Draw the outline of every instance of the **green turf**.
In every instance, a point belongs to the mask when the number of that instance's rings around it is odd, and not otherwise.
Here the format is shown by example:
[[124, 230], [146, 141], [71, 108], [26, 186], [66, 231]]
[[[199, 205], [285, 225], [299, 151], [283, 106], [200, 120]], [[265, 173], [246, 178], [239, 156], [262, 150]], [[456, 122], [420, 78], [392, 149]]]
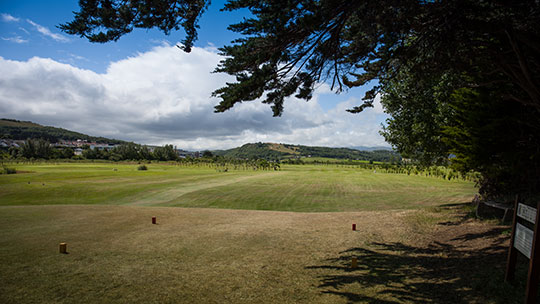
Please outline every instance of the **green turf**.
[[291, 211], [313, 212], [409, 209], [463, 202], [470, 200], [476, 191], [472, 182], [449, 181], [431, 177], [378, 173], [368, 170], [335, 166], [306, 165], [302, 166], [284, 166], [278, 171], [231, 170], [227, 172], [220, 172], [210, 167], [181, 166], [168, 164], [148, 164], [148, 171], [137, 171], [138, 164], [98, 163], [80, 163], [46, 164], [32, 165], [9, 164], [23, 173], [0, 176], [0, 206], [22, 205], [89, 204], [168, 206]]
[[[8, 164], [23, 173], [0, 176], [0, 303], [435, 303], [517, 303], [518, 297], [510, 285], [501, 287], [502, 271], [477, 276], [470, 265], [480, 265], [483, 270], [491, 270], [505, 259], [484, 259], [486, 249], [481, 246], [467, 248], [477, 235], [498, 236], [498, 230], [475, 230], [483, 223], [469, 223], [442, 207], [430, 207], [469, 201], [476, 190], [471, 182], [376, 172], [339, 166], [283, 166], [281, 171], [230, 170], [222, 173], [208, 166], [194, 167], [169, 164], [147, 164], [148, 171], [137, 171], [138, 164], [98, 163], [44, 164], [29, 165]], [[455, 235], [446, 236], [447, 245], [437, 242], [438, 247], [425, 247], [432, 231], [455, 229], [466, 225]], [[350, 259], [353, 255], [359, 257], [359, 269], [349, 269]], [[68, 243], [68, 254], [60, 254], [58, 248], [61, 242]], [[309, 212], [285, 212], [230, 210], [226, 208]], [[207, 208], [171, 208], [158, 206], [203, 207]], [[150, 223], [152, 215], [158, 218], [157, 226]], [[351, 231], [351, 223], [357, 223], [357, 231]], [[361, 211], [326, 213], [321, 211]]]

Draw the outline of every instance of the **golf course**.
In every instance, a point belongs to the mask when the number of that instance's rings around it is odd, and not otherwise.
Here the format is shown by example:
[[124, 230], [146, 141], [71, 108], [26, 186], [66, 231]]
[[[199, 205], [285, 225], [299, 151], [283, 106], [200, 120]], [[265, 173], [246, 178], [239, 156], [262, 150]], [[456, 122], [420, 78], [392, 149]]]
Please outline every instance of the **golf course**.
[[[508, 228], [493, 221], [481, 221], [472, 217], [470, 203], [476, 192], [473, 182], [403, 174], [391, 174], [337, 165], [286, 165], [277, 170], [220, 170], [208, 165], [182, 165], [174, 162], [146, 164], [147, 170], [138, 170], [139, 164], [102, 162], [64, 163], [43, 162], [10, 164], [19, 173], [0, 175], [0, 302], [9, 303], [353, 303], [519, 303], [523, 286], [516, 288], [502, 283], [506, 250], [509, 234]], [[59, 253], [59, 243], [67, 243], [67, 254]], [[358, 260], [355, 268], [350, 264], [353, 258]], [[518, 269], [518, 276], [524, 276], [524, 269]]]

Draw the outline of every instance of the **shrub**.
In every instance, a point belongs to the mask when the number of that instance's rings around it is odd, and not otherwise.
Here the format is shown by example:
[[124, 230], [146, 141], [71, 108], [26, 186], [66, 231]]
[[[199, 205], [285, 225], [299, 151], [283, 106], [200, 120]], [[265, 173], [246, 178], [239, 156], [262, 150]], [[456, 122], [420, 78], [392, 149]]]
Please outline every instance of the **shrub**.
[[142, 165], [138, 166], [137, 170], [148, 170], [147, 166], [145, 165]]
[[17, 172], [15, 168], [13, 168], [3, 167], [2, 174], [16, 174]]

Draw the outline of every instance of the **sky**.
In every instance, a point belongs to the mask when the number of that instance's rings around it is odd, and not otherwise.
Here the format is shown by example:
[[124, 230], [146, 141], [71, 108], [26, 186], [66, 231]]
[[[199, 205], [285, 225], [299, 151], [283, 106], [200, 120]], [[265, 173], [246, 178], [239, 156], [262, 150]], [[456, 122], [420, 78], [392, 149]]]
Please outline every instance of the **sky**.
[[101, 136], [151, 145], [173, 144], [179, 148], [188, 150], [227, 149], [254, 142], [269, 142], [334, 147], [389, 146], [378, 132], [387, 118], [377, 98], [374, 107], [357, 115], [344, 111], [360, 103], [364, 93], [368, 88], [355, 88], [336, 95], [325, 82], [318, 84], [312, 99], [308, 102], [292, 97], [286, 100], [284, 114], [280, 117], [273, 117], [270, 107], [258, 101], [245, 102], [224, 113], [214, 113], [214, 106], [220, 102], [210, 94], [234, 79], [226, 74], [212, 72], [221, 59], [217, 49], [240, 36], [227, 30], [227, 25], [240, 21], [248, 15], [246, 11], [220, 12], [224, 1], [214, 1], [201, 18], [199, 36], [191, 53], [186, 53], [175, 47], [184, 37], [183, 30], [166, 35], [158, 30], [138, 29], [114, 42], [103, 44], [91, 43], [82, 38], [63, 33], [57, 26], [73, 19], [73, 11], [78, 11], [78, 1], [0, 0], [0, 117], [34, 122], [44, 125], [63, 128], [95, 136]]

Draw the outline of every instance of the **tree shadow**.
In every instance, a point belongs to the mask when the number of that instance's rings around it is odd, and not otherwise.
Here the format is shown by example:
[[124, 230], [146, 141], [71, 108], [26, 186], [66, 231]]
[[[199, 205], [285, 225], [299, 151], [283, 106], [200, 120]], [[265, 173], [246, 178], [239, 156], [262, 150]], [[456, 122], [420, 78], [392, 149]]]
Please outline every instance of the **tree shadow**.
[[[324, 274], [319, 276], [321, 293], [337, 295], [351, 302], [358, 302], [391, 304], [407, 302], [412, 303], [479, 303], [488, 302], [504, 304], [522, 302], [524, 293], [523, 284], [519, 284], [517, 288], [503, 281], [508, 242], [508, 238], [501, 237], [502, 228], [494, 228], [482, 233], [466, 233], [455, 237], [447, 241], [435, 241], [425, 246], [413, 246], [400, 243], [370, 243], [365, 248], [354, 247], [341, 252], [337, 257], [325, 260], [321, 265], [308, 266], [307, 268]], [[485, 238], [489, 240], [481, 246], [471, 246], [465, 243]], [[354, 269], [350, 268], [352, 256], [358, 258], [358, 267]], [[518, 276], [523, 277], [523, 268]]]

